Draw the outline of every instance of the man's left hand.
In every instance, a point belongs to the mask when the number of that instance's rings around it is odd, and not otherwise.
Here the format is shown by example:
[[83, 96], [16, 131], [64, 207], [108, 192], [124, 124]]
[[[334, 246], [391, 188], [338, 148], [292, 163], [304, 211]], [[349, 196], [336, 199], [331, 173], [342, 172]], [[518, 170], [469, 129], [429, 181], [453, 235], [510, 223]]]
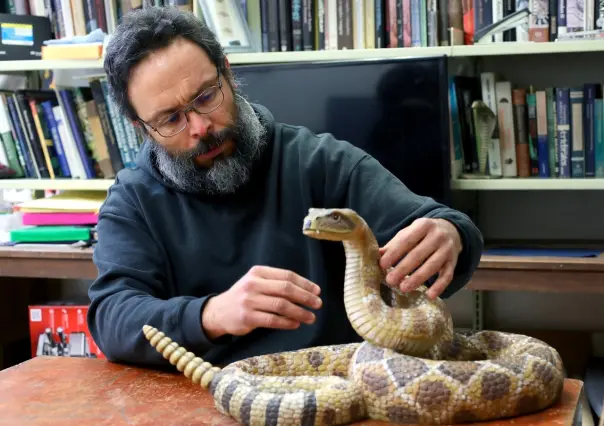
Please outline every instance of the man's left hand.
[[452, 280], [459, 255], [462, 250], [461, 236], [454, 225], [445, 219], [421, 218], [416, 220], [409, 226], [398, 232], [385, 246], [380, 248], [380, 265], [384, 270], [396, 265], [387, 275], [386, 280], [389, 285], [398, 287], [404, 292], [410, 291], [425, 283], [431, 277], [438, 273], [438, 278], [427, 292], [427, 296], [432, 299], [439, 297]]

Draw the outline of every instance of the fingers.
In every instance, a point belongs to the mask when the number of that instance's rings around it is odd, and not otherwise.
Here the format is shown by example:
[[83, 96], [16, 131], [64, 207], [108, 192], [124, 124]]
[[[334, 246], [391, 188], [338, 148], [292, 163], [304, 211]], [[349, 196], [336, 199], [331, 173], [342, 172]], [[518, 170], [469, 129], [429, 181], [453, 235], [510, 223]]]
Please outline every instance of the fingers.
[[319, 309], [322, 305], [321, 299], [313, 294], [291, 283], [291, 281], [265, 280], [262, 283], [263, 287], [261, 291], [262, 294], [283, 298], [292, 302], [306, 306], [313, 309]]
[[430, 223], [419, 218], [410, 225], [397, 233], [382, 249], [383, 254], [380, 259], [380, 267], [383, 269], [387, 269], [395, 264], [423, 239], [429, 229]]
[[451, 281], [453, 277], [455, 267], [455, 263], [451, 261], [445, 263], [445, 265], [440, 272], [439, 276], [435, 282], [431, 285], [426, 294], [429, 299], [434, 299], [442, 294]]
[[412, 274], [401, 284], [400, 288], [402, 292], [412, 291], [427, 281], [442, 270], [444, 266], [450, 258], [448, 251], [445, 249], [441, 248], [434, 253], [429, 259], [425, 261], [423, 265]]
[[284, 281], [288, 281], [305, 290], [317, 296], [319, 295], [321, 290], [320, 287], [309, 280], [299, 275], [292, 271], [283, 269], [265, 266], [257, 268], [258, 277], [259, 276], [266, 279]]
[[244, 318], [242, 318], [242, 322], [249, 325], [250, 329], [259, 328], [266, 328], [277, 329], [292, 330], [299, 327], [300, 323], [292, 319], [267, 312], [253, 310], [246, 313]]
[[[403, 280], [407, 275], [411, 275], [413, 271], [420, 267], [430, 256], [438, 250], [440, 241], [439, 235], [429, 234], [415, 247], [390, 271], [386, 277], [386, 280], [389, 285], [400, 285]], [[439, 271], [442, 265], [437, 265], [437, 269], [433, 272], [435, 273]], [[416, 276], [417, 272], [412, 275]]]
[[315, 315], [311, 312], [299, 306], [284, 298], [265, 295], [258, 295], [252, 299], [250, 308], [257, 311], [265, 312], [271, 314], [276, 314], [291, 320], [298, 324], [301, 323], [312, 324], [315, 319]]

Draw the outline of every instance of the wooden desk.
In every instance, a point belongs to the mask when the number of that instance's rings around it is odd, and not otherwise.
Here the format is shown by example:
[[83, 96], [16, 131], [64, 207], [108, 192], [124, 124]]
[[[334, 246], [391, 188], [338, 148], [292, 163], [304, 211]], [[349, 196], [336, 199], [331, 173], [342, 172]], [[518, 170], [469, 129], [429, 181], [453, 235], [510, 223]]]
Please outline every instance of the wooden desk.
[[92, 261], [92, 249], [76, 249], [55, 247], [33, 248], [16, 247], [0, 247], [0, 277], [50, 278], [57, 279], [95, 279], [98, 271]]
[[[0, 372], [0, 416], [3, 423], [15, 426], [24, 425], [31, 426], [53, 424], [65, 426], [86, 424], [95, 425], [159, 424], [166, 425], [237, 425], [233, 419], [223, 416], [215, 409], [213, 400], [207, 392], [190, 382], [178, 372], [174, 374], [123, 366], [95, 359], [49, 357], [38, 357]], [[509, 421], [481, 423], [482, 426], [571, 425], [575, 417], [583, 382], [576, 380], [566, 380], [562, 401], [556, 406], [542, 412]], [[367, 426], [380, 426], [388, 423], [374, 421], [364, 421], [357, 424]]]
[[483, 255], [478, 269], [466, 288], [472, 290], [497, 291], [521, 291], [565, 293], [604, 293], [604, 256], [592, 258], [539, 257], [501, 256]]

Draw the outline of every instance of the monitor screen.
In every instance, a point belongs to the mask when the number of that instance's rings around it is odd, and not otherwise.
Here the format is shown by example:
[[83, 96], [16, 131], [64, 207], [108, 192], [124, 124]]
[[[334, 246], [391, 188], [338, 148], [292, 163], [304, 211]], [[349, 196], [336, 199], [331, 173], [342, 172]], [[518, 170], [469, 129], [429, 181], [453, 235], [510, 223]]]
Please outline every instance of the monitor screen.
[[447, 62], [445, 57], [314, 62], [232, 66], [233, 71], [242, 84], [241, 88], [250, 102], [262, 104], [269, 109], [277, 121], [306, 127], [316, 133], [332, 133], [336, 138], [346, 140], [369, 153], [414, 192], [430, 197], [451, 206], [449, 179], [450, 174], [449, 149], [448, 86]]

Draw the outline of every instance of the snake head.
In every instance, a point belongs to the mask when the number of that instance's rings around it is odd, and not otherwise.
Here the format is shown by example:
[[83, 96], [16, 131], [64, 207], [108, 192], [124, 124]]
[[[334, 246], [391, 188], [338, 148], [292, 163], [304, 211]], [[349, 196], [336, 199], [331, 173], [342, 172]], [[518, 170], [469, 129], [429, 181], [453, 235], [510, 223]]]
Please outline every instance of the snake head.
[[361, 217], [355, 211], [345, 208], [340, 209], [336, 208], [329, 209], [325, 208], [310, 208], [303, 222], [303, 234], [312, 238], [335, 241], [339, 241], [348, 240], [356, 238], [360, 229], [363, 228], [364, 223]]

